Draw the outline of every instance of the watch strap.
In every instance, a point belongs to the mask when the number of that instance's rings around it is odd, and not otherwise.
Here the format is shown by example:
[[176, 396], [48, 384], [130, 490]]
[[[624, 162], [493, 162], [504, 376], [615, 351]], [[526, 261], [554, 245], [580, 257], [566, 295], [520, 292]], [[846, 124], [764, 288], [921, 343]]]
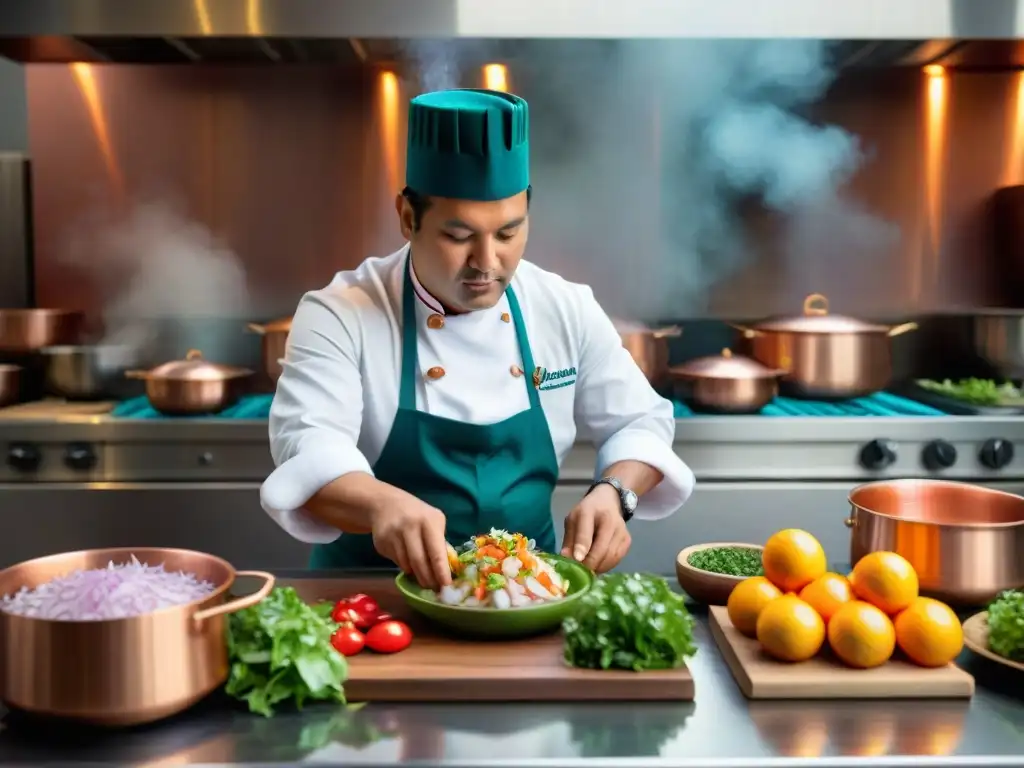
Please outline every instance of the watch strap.
[[634, 516], [635, 509], [631, 509], [627, 506], [626, 499], [627, 494], [635, 496], [634, 492], [624, 488], [621, 483], [616, 477], [603, 477], [591, 484], [585, 495], [589, 495], [595, 488], [601, 485], [608, 485], [615, 489], [619, 497], [620, 513], [626, 523]]

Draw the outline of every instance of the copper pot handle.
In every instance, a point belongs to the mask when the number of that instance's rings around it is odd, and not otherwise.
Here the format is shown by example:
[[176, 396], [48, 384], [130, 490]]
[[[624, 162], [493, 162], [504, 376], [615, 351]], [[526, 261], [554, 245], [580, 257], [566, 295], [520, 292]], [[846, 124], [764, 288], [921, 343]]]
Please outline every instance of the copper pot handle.
[[128, 370], [123, 373], [126, 379], [143, 380], [148, 378], [149, 371], [144, 370]]
[[743, 334], [744, 338], [750, 339], [758, 336], [762, 336], [764, 334], [757, 330], [733, 323], [727, 323], [727, 325]]
[[807, 296], [803, 303], [803, 313], [805, 316], [818, 315], [827, 315], [829, 312], [829, 302], [826, 296], [820, 293], [814, 293]]
[[255, 323], [247, 323], [246, 328], [251, 332], [256, 333], [260, 335], [266, 335], [266, 326]]
[[844, 525], [848, 528], [852, 529], [855, 525], [855, 520], [852, 516], [848, 517], [844, 520]]
[[911, 331], [917, 330], [919, 326], [916, 322], [908, 322], [896, 326], [888, 330], [887, 334], [890, 338], [904, 334]]
[[678, 326], [671, 326], [663, 328], [652, 331], [652, 337], [655, 339], [662, 339], [678, 337], [682, 335], [682, 329]]
[[199, 360], [203, 359], [203, 355], [201, 351], [197, 349], [190, 349], [185, 356], [185, 360], [190, 361], [195, 360]]
[[254, 577], [264, 579], [264, 584], [257, 591], [248, 595], [230, 600], [203, 610], [197, 611], [192, 617], [194, 625], [198, 625], [208, 619], [218, 616], [233, 613], [252, 606], [260, 602], [267, 597], [274, 587], [276, 579], [273, 574], [261, 571], [237, 571], [235, 577]]

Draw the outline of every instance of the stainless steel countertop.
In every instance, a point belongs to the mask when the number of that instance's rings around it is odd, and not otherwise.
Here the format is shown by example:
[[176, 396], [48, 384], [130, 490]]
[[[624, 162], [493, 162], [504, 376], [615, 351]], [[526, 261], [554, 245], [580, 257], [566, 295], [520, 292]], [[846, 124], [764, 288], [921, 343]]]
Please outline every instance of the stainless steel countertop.
[[[697, 702], [637, 704], [371, 705], [353, 712], [315, 705], [303, 713], [282, 713], [271, 719], [253, 716], [217, 695], [174, 720], [117, 734], [55, 727], [7, 716], [0, 725], [0, 764], [124, 764], [227, 764], [247, 765], [342, 764], [355, 768], [417, 760], [419, 765], [474, 766], [713, 766], [720, 768], [795, 766], [1024, 766], [1024, 677], [965, 652], [961, 664], [977, 677], [978, 690], [971, 701], [915, 700], [830, 702], [749, 702], [742, 696], [714, 645], [703, 615], [698, 626], [699, 652], [690, 665], [697, 687]], [[330, 577], [341, 575], [303, 572], [303, 576]], [[280, 573], [282, 578], [295, 578], [299, 573]]]

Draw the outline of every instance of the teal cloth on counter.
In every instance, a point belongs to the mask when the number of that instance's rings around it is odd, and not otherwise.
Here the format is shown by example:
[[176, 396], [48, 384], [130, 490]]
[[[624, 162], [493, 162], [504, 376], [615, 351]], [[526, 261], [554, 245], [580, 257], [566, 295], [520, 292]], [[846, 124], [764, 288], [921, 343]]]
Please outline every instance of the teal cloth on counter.
[[192, 416], [169, 416], [156, 411], [145, 396], [141, 396], [119, 403], [112, 412], [112, 416], [119, 418], [133, 419], [268, 419], [273, 394], [262, 394], [243, 397], [237, 403], [218, 413]]
[[[885, 392], [881, 392], [865, 397], [836, 402], [807, 401], [781, 397], [777, 397], [760, 411], [759, 415], [774, 417], [845, 417], [944, 416], [946, 413], [933, 407]], [[698, 415], [683, 403], [674, 401], [675, 418], [683, 419]]]

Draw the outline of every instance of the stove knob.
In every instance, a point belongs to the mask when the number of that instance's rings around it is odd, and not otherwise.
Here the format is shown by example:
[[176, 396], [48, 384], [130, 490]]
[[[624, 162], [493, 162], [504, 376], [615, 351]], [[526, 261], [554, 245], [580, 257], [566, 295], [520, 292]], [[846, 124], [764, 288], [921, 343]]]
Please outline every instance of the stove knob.
[[12, 468], [21, 472], [29, 472], [36, 471], [40, 466], [42, 462], [42, 454], [38, 447], [32, 444], [26, 443], [15, 443], [9, 447], [7, 459], [7, 464]]
[[994, 470], [1002, 469], [1007, 466], [1014, 458], [1014, 447], [1012, 442], [1001, 438], [994, 438], [985, 441], [979, 452], [979, 460], [984, 467]]
[[65, 451], [64, 460], [67, 467], [74, 470], [87, 471], [93, 469], [97, 463], [97, 457], [95, 452], [89, 444], [81, 443], [72, 443], [67, 446]]
[[922, 454], [922, 460], [924, 465], [927, 469], [935, 471], [950, 468], [956, 463], [957, 457], [957, 451], [954, 445], [944, 440], [934, 440], [926, 445]]
[[860, 463], [865, 469], [878, 470], [884, 469], [894, 464], [897, 459], [897, 445], [889, 439], [879, 438], [871, 441], [862, 447], [859, 456]]

